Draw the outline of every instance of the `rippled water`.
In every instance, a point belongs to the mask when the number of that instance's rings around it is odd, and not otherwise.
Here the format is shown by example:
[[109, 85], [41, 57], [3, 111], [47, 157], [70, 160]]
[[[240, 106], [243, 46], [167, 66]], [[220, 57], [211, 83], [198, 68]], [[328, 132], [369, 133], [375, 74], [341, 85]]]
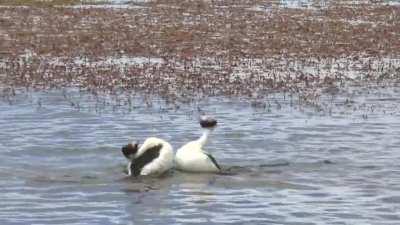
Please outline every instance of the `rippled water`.
[[[329, 113], [308, 107], [290, 106], [290, 99], [277, 94], [266, 107], [254, 108], [242, 100], [215, 99], [193, 106], [185, 106], [178, 109], [167, 109], [158, 104], [146, 109], [138, 98], [129, 111], [123, 111], [110, 106], [101, 111], [92, 109], [98, 104], [84, 94], [80, 97], [80, 108], [65, 98], [61, 91], [21, 94], [10, 102], [4, 100], [0, 101], [0, 224], [215, 224], [219, 223], [240, 224], [400, 224], [400, 117], [399, 110], [400, 96], [398, 88], [362, 91], [356, 89], [351, 96], [352, 105], [347, 106], [343, 103], [350, 95], [346, 94], [333, 98], [328, 96], [325, 100]], [[208, 148], [223, 166], [230, 169], [234, 175], [188, 174], [175, 171], [161, 179], [136, 179], [126, 178], [123, 172], [126, 163], [119, 148], [131, 140], [143, 140], [149, 136], [157, 136], [168, 140], [175, 148], [199, 136], [200, 132], [197, 122], [198, 108], [216, 116], [219, 121], [219, 125]]]

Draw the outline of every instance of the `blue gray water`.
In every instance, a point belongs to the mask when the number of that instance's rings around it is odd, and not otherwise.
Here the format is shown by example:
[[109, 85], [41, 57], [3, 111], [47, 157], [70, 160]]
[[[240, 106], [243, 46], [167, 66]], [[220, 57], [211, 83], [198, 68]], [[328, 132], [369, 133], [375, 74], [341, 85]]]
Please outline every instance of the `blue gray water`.
[[[3, 99], [0, 104], [0, 224], [349, 224], [400, 224], [400, 96], [398, 88], [358, 90], [340, 96], [321, 99], [325, 109], [289, 103], [294, 100], [279, 94], [271, 97], [265, 106], [253, 108], [245, 101], [224, 98], [205, 101], [197, 105], [169, 108], [155, 102], [152, 107], [144, 107], [143, 101], [134, 98], [129, 108], [103, 104], [102, 109], [97, 101], [85, 94], [67, 90], [67, 94], [57, 91], [23, 94], [18, 95], [10, 101]], [[167, 139], [175, 148], [201, 135], [196, 119], [200, 109], [217, 117], [219, 124], [207, 148], [225, 168], [230, 168], [234, 175], [188, 174], [175, 171], [161, 179], [128, 179], [123, 172], [126, 163], [120, 151], [121, 146], [132, 140], [143, 140], [151, 135]]]

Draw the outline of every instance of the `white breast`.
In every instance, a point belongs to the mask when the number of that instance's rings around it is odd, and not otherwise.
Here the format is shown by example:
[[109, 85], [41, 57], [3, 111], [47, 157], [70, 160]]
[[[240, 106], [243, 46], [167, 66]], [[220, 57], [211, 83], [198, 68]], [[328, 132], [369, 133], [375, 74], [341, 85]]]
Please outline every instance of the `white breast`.
[[178, 149], [175, 157], [175, 161], [177, 169], [184, 171], [193, 172], [219, 172], [218, 168], [209, 157], [206, 152], [202, 150], [201, 145], [197, 141], [193, 141], [188, 143], [179, 149]]

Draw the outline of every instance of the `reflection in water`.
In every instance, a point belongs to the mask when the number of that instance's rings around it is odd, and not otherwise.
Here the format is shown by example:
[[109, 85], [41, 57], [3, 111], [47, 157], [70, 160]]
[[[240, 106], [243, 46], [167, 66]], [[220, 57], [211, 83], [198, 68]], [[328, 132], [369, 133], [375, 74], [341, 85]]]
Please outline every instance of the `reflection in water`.
[[[161, 178], [144, 177], [136, 179], [128, 177], [123, 173], [126, 162], [120, 151], [121, 146], [130, 140], [142, 140], [150, 136], [157, 136], [170, 141], [174, 148], [198, 137], [197, 106], [185, 106], [178, 110], [164, 109], [162, 103], [151, 108], [143, 108], [139, 100], [130, 110], [114, 110], [105, 108], [99, 113], [89, 107], [95, 107], [96, 102], [84, 93], [70, 97], [88, 108], [73, 108], [63, 96], [63, 92], [53, 91], [18, 96], [11, 104], [0, 101], [0, 200], [0, 220], [1, 224], [165, 224], [187, 223], [210, 224], [221, 223], [336, 224], [345, 223], [356, 224], [395, 223], [398, 219], [398, 201], [400, 194], [399, 140], [400, 132], [398, 105], [400, 97], [396, 88], [362, 90], [357, 88], [346, 93], [342, 92], [337, 96], [321, 97], [326, 111], [315, 110], [309, 107], [290, 106], [290, 100], [275, 94], [274, 101], [279, 101], [280, 106], [267, 109], [251, 108], [248, 103], [230, 99], [212, 99], [198, 105], [201, 109], [218, 117], [219, 125], [208, 148], [225, 169], [223, 174], [196, 174], [174, 171]], [[42, 106], [36, 107], [39, 99]]]

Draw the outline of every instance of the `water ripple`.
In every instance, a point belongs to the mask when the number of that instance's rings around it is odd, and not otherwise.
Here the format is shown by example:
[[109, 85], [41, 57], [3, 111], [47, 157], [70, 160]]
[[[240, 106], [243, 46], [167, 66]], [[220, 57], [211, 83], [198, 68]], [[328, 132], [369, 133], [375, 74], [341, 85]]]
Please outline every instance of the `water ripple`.
[[[231, 174], [226, 175], [173, 173], [165, 178], [137, 180], [126, 178], [123, 171], [126, 162], [120, 152], [120, 147], [129, 141], [136, 140], [142, 141], [149, 136], [158, 136], [169, 140], [175, 148], [199, 136], [200, 132], [197, 123], [197, 106], [183, 107], [179, 110], [161, 110], [157, 108], [138, 108], [129, 114], [109, 112], [98, 113], [70, 108], [67, 102], [63, 102], [62, 92], [33, 93], [30, 100], [17, 100], [13, 106], [0, 101], [0, 200], [0, 224], [220, 224], [395, 224], [399, 222], [400, 185], [399, 146], [400, 126], [399, 113], [372, 115], [366, 119], [356, 113], [327, 116], [322, 116], [318, 113], [299, 111], [284, 106], [279, 110], [263, 112], [251, 109], [248, 104], [230, 99], [216, 99], [200, 105], [203, 111], [210, 112], [218, 118], [219, 124], [210, 143], [207, 148]], [[361, 99], [367, 104], [374, 104], [381, 101], [378, 95]], [[36, 98], [41, 98], [41, 108], [37, 109]], [[390, 97], [398, 101], [398, 94]]]

